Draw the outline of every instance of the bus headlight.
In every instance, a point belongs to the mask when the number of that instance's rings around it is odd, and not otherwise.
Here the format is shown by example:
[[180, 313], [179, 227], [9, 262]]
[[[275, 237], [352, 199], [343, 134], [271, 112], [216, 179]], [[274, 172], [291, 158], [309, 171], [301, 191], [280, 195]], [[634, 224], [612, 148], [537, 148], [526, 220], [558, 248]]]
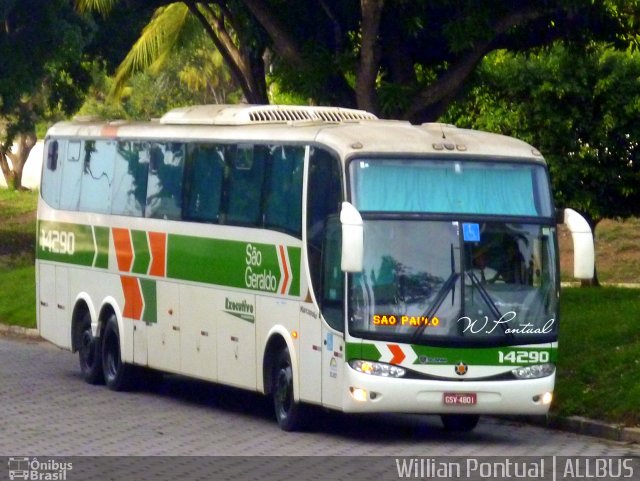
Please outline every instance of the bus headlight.
[[512, 370], [514, 376], [519, 379], [533, 379], [545, 377], [550, 375], [554, 373], [555, 369], [555, 365], [550, 363], [546, 363], [544, 364], [540, 364], [520, 367]]
[[407, 371], [403, 368], [390, 364], [361, 360], [353, 360], [348, 363], [355, 370], [367, 374], [385, 377], [392, 377], [396, 378], [404, 376]]

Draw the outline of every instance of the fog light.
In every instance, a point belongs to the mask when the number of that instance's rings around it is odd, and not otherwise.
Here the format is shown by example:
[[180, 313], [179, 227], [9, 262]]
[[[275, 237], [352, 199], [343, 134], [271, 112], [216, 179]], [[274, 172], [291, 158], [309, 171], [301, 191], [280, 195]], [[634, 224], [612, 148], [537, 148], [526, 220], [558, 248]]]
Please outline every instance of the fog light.
[[547, 392], [543, 394], [542, 399], [542, 404], [547, 405], [549, 405], [552, 401], [553, 396], [551, 392]]
[[350, 390], [352, 396], [356, 401], [365, 402], [367, 399], [367, 391], [364, 389], [351, 387]]

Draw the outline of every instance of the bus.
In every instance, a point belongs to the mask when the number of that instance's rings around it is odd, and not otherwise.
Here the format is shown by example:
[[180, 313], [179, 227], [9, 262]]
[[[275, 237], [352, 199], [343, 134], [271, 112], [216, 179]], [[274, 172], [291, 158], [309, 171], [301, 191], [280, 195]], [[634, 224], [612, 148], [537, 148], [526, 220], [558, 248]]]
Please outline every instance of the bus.
[[435, 123], [415, 125], [403, 121], [383, 120], [365, 111], [330, 107], [202, 105], [176, 109], [151, 122], [76, 120], [53, 125], [46, 135], [37, 226], [37, 317], [40, 336], [78, 355], [83, 379], [117, 391], [127, 389], [148, 372], [174, 373], [263, 393], [273, 399], [276, 420], [283, 430], [299, 430], [309, 419], [309, 408], [314, 405], [345, 412], [398, 412], [440, 415], [446, 430], [472, 430], [482, 414], [534, 415], [547, 413], [554, 388], [558, 328], [559, 274], [557, 223], [566, 222], [574, 242], [576, 278], [593, 276], [593, 238], [587, 222], [574, 210], [556, 211], [552, 200], [548, 170], [542, 155], [528, 144], [512, 138]]

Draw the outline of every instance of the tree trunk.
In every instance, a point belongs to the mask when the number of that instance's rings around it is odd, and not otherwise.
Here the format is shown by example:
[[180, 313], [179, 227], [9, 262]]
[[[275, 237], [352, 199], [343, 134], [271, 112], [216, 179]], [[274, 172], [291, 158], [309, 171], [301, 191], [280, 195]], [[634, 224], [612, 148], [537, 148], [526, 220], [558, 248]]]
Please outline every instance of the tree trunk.
[[[19, 133], [15, 138], [13, 151], [7, 151], [0, 154], [4, 158], [0, 162], [2, 169], [8, 188], [15, 190], [23, 190], [22, 181], [23, 170], [30, 153], [37, 140], [36, 134], [33, 130], [32, 132], [27, 132]], [[7, 161], [7, 157], [12, 162], [10, 167]]]

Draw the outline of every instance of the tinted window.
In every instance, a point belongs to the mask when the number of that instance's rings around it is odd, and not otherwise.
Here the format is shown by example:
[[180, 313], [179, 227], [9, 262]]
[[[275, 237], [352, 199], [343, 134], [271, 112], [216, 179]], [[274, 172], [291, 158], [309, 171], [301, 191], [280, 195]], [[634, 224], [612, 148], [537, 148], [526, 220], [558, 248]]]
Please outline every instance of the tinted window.
[[146, 200], [149, 159], [148, 155], [143, 154], [143, 143], [126, 141], [118, 143], [115, 159], [115, 163], [111, 212], [114, 214], [136, 216], [143, 216]]
[[301, 147], [278, 146], [271, 149], [270, 166], [265, 196], [265, 211], [264, 218], [266, 227], [272, 227], [296, 234], [301, 236], [302, 202], [302, 192], [304, 157], [305, 149]]
[[[83, 156], [79, 207], [82, 211], [105, 213], [110, 211], [111, 193], [116, 145], [115, 141], [97, 140], [99, 141], [85, 141]], [[71, 165], [71, 170], [76, 171], [72, 166], [75, 161], [72, 155], [68, 155], [67, 165]], [[65, 186], [66, 184], [66, 171], [65, 173]]]
[[59, 150], [65, 146], [65, 142], [60, 142], [56, 140], [46, 142], [45, 148], [46, 162], [43, 170], [43, 174], [41, 184], [41, 191], [43, 199], [52, 207], [58, 207], [59, 203], [59, 195], [62, 176], [62, 170], [59, 165]]
[[139, 154], [145, 156], [145, 162], [149, 162], [149, 171], [147, 189], [147, 207], [145, 213], [147, 217], [170, 219], [180, 219], [182, 208], [182, 187], [185, 152], [184, 143], [163, 143], [149, 142]]
[[231, 157], [231, 162], [228, 186], [227, 222], [231, 224], [250, 225], [256, 226], [261, 224], [261, 202], [265, 168], [265, 161], [268, 154], [267, 148], [262, 146], [253, 146], [239, 145]]
[[220, 146], [202, 144], [188, 145], [189, 166], [187, 176], [188, 192], [184, 215], [186, 219], [204, 222], [218, 222], [223, 189], [223, 184], [225, 173], [224, 148]]
[[82, 142], [78, 141], [68, 141], [65, 155], [62, 167], [62, 187], [60, 193], [60, 208], [64, 210], [77, 210], [80, 196], [83, 167], [83, 162], [81, 161], [82, 151]]

